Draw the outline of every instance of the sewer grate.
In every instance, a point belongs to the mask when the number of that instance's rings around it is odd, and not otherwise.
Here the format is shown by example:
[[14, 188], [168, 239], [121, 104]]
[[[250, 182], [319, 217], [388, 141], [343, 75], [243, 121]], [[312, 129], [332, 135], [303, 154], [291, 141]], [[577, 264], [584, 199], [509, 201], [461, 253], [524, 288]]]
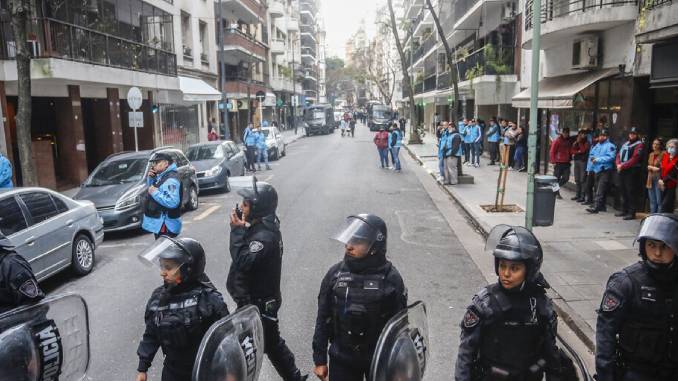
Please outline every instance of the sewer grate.
[[523, 212], [524, 210], [517, 205], [513, 204], [508, 204], [501, 206], [497, 207], [493, 204], [489, 204], [491, 205], [480, 205], [481, 208], [485, 211], [491, 213], [514, 213]]

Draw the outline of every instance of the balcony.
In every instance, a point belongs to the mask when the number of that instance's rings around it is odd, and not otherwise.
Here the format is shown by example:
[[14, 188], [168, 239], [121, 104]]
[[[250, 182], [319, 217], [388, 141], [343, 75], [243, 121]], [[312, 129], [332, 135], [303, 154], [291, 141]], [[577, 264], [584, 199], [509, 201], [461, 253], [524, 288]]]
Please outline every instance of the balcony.
[[267, 92], [267, 88], [263, 82], [249, 79], [245, 77], [235, 76], [229, 76], [227, 75], [225, 79], [224, 89], [228, 97], [237, 98], [243, 98], [249, 93], [252, 98], [259, 91]]
[[414, 88], [414, 93], [415, 95], [422, 94], [424, 91], [424, 82], [422, 81], [415, 83]]
[[[547, 49], [558, 46], [564, 41], [581, 34], [597, 32], [610, 29], [623, 24], [633, 22], [638, 18], [638, 0], [546, 0], [543, 4], [539, 16], [542, 24], [541, 31], [541, 49]], [[526, 0], [524, 13], [525, 21], [525, 31], [523, 48], [531, 50], [533, 22], [533, 0]]]
[[271, 52], [274, 55], [280, 55], [285, 54], [286, 49], [285, 42], [284, 40], [278, 39], [273, 39], [270, 46]]
[[294, 87], [291, 79], [286, 77], [278, 76], [280, 77], [272, 77], [270, 82], [271, 86], [274, 91], [279, 91], [294, 92]]
[[635, 29], [636, 39], [636, 43], [641, 44], [657, 42], [665, 39], [669, 36], [673, 36], [678, 35], [678, 24], [676, 24], [676, 15], [678, 15], [678, 1], [672, 0], [641, 0], [640, 8], [642, 16], [638, 18]]
[[423, 57], [435, 47], [437, 42], [435, 37], [432, 33], [415, 49], [412, 58], [412, 62], [415, 63]]
[[[255, 24], [259, 23], [266, 18], [265, 12], [262, 4], [255, 0], [221, 0], [224, 13], [224, 15], [231, 15], [247, 24]], [[219, 0], [215, 0], [218, 7]]]
[[258, 61], [263, 62], [266, 56], [266, 49], [264, 45], [250, 36], [236, 29], [230, 29], [224, 36], [224, 54], [219, 58], [229, 65], [237, 65], [241, 62], [254, 62]]
[[292, 18], [287, 18], [287, 27], [288, 31], [292, 32], [296, 32], [299, 31], [299, 23], [298, 19]]
[[488, 75], [507, 75], [514, 74], [514, 49], [509, 47], [497, 49], [490, 44], [485, 47], [480, 49], [457, 61], [455, 65], [458, 72], [458, 76], [459, 82], [470, 81], [481, 76]]
[[418, 37], [422, 36], [426, 31], [430, 31], [432, 28], [434, 23], [431, 15], [427, 8], [422, 8], [416, 19], [414, 20], [413, 27], [413, 36]]
[[450, 88], [452, 83], [451, 76], [451, 72], [447, 71], [449, 72], [442, 73], [437, 76], [437, 83], [436, 87], [438, 90], [442, 90]]
[[405, 11], [405, 17], [408, 18], [412, 18], [416, 16], [418, 12], [422, 9], [425, 4], [424, 5], [424, 0], [405, 0], [403, 4], [403, 8]]
[[284, 5], [278, 0], [273, 0], [269, 2], [268, 12], [269, 12], [272, 18], [278, 18], [283, 17], [285, 13], [284, 9]]
[[455, 21], [453, 28], [457, 30], [468, 30], [477, 28], [479, 24], [482, 26], [483, 18], [499, 16], [505, 18], [504, 20], [513, 18], [513, 16], [516, 12], [517, 4], [513, 9], [514, 11], [512, 15], [502, 14], [502, 13], [505, 8], [506, 3], [501, 1], [487, 0], [459, 0], [455, 5], [455, 14], [457, 18]]

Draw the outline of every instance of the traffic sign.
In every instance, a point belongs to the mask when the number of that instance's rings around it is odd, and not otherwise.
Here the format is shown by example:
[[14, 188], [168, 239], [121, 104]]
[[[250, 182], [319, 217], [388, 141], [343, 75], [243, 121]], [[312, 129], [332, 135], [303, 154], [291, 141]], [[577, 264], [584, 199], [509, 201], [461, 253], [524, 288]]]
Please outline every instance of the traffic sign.
[[264, 98], [266, 97], [266, 93], [265, 92], [261, 90], [256, 92], [256, 97], [259, 98]]
[[127, 94], [127, 100], [129, 107], [133, 110], [135, 110], [140, 109], [143, 101], [142, 93], [138, 87], [133, 87], [131, 88], [130, 88]]
[[129, 123], [129, 127], [132, 128], [143, 128], [144, 125], [143, 112], [130, 112], [128, 113]]

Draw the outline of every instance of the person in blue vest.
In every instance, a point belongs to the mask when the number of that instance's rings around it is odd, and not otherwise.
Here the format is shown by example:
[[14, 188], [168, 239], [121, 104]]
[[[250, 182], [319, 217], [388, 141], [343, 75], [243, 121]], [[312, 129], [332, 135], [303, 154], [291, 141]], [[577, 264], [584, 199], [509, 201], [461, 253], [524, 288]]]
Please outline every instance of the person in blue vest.
[[147, 178], [148, 190], [148, 197], [143, 217], [142, 228], [154, 234], [156, 239], [162, 236], [177, 237], [181, 231], [182, 226], [181, 215], [181, 184], [177, 170], [177, 167], [172, 158], [169, 154], [162, 152], [158, 152], [151, 159], [151, 167]]
[[243, 142], [245, 145], [246, 149], [247, 169], [252, 172], [255, 172], [256, 152], [256, 144], [257, 142], [256, 135], [250, 123], [246, 128], [243, 135]]
[[446, 138], [448, 133], [448, 129], [447, 127], [450, 123], [443, 121], [440, 126], [437, 127], [436, 133], [438, 140], [437, 144], [438, 148], [438, 154], [439, 174], [438, 181], [443, 181], [445, 176], [444, 151], [442, 145]]
[[468, 165], [473, 165], [475, 168], [479, 167], [481, 150], [481, 145], [482, 131], [481, 127], [475, 118], [471, 120], [471, 122], [469, 126], [466, 130], [467, 133], [464, 140], [468, 142], [471, 153], [471, 163]]
[[12, 166], [9, 160], [0, 152], [0, 189], [9, 189], [13, 188], [12, 176], [13, 174], [12, 170]]
[[616, 155], [616, 147], [608, 138], [608, 129], [602, 129], [598, 137], [598, 144], [591, 149], [589, 156], [589, 161], [591, 170], [594, 174], [596, 191], [594, 205], [586, 210], [590, 213], [594, 214], [602, 211], [606, 211], [606, 196], [612, 180], [612, 176], [614, 172], [615, 159]]
[[441, 141], [441, 151], [443, 151], [444, 161], [444, 185], [454, 185], [458, 184], [458, 162], [463, 154], [462, 136], [456, 131], [454, 124], [445, 124], [447, 131]]
[[401, 136], [399, 128], [396, 122], [390, 127], [389, 145], [391, 153], [395, 171], [401, 171], [401, 164], [399, 158], [399, 151], [401, 147], [402, 136]]
[[639, 200], [645, 200], [641, 186], [641, 178], [644, 153], [644, 144], [639, 138], [637, 127], [633, 126], [628, 133], [629, 140], [623, 144], [618, 153], [615, 162], [618, 173], [620, 178], [623, 202], [623, 210], [615, 214], [616, 217], [623, 217], [624, 220], [631, 220], [635, 218], [637, 206]]
[[266, 140], [266, 136], [261, 128], [256, 130], [255, 134], [256, 136], [257, 160], [257, 170], [261, 170], [261, 166], [262, 162], [265, 163], [266, 169], [269, 170], [271, 169], [269, 164]]
[[463, 143], [464, 156], [464, 160], [462, 164], [466, 164], [470, 162], [470, 152], [471, 154], [470, 148], [468, 145], [466, 135], [467, 137], [467, 130], [469, 126], [469, 119], [465, 118], [458, 123], [458, 131], [462, 137]]
[[501, 136], [500, 126], [499, 126], [495, 117], [491, 117], [489, 124], [489, 128], [487, 132], [487, 139], [489, 147], [490, 157], [490, 161], [489, 165], [495, 165], [498, 160], [499, 147], [499, 143]]

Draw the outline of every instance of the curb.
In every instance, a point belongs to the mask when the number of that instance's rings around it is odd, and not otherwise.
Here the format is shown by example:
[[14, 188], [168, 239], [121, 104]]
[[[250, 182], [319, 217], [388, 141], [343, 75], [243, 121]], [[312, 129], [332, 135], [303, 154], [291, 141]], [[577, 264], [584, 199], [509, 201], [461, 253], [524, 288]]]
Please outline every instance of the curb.
[[[595, 333], [571, 307], [552, 289], [549, 290], [554, 303], [554, 307], [558, 315], [583, 343], [590, 351], [595, 352]], [[450, 189], [436, 181], [437, 186], [444, 191], [460, 208], [464, 212], [466, 219], [472, 227], [482, 235], [486, 239], [489, 233], [484, 229], [482, 225], [471, 213], [467, 208]], [[423, 161], [405, 143], [404, 147], [412, 158], [423, 167]], [[436, 179], [435, 174], [426, 169], [430, 176]]]

